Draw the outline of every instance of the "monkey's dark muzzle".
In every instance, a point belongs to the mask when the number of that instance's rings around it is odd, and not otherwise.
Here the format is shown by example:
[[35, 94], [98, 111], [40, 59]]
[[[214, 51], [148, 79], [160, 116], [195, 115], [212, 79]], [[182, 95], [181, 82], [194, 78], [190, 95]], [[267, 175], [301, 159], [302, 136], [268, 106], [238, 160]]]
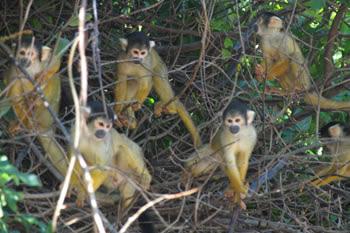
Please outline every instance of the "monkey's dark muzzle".
[[240, 128], [239, 126], [230, 126], [229, 129], [232, 134], [235, 134], [239, 132]]
[[103, 130], [98, 130], [95, 132], [95, 136], [100, 139], [102, 139], [106, 136], [106, 132]]
[[18, 61], [20, 66], [24, 68], [28, 68], [31, 64], [31, 61], [27, 59], [21, 58], [23, 59], [19, 59]]
[[141, 64], [142, 63], [142, 59], [141, 59], [137, 57], [133, 57], [133, 63], [136, 64]]

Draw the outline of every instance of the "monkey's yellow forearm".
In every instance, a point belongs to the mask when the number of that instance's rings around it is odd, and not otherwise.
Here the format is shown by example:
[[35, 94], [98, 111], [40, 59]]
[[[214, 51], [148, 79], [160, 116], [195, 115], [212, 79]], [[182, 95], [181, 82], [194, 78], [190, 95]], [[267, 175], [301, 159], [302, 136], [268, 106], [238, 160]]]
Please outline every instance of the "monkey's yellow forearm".
[[115, 106], [115, 111], [118, 115], [123, 109], [124, 103], [123, 103], [126, 99], [128, 89], [127, 88], [127, 76], [123, 74], [117, 74], [118, 77], [117, 82], [114, 93], [116, 102], [117, 102]]
[[224, 149], [223, 157], [224, 161], [224, 170], [229, 179], [231, 187], [235, 192], [244, 193], [248, 192], [247, 191], [247, 187], [246, 187], [241, 179], [241, 176], [239, 170], [237, 166], [235, 155], [232, 153], [230, 153], [230, 150]]

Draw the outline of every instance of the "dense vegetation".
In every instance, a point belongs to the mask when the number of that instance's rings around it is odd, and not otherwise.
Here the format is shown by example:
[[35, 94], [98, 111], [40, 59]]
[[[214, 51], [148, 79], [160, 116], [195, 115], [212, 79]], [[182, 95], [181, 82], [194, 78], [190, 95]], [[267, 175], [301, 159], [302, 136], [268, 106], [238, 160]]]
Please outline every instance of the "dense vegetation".
[[[350, 122], [348, 111], [321, 111], [306, 105], [299, 96], [283, 97], [264, 95], [263, 86], [254, 78], [254, 67], [262, 58], [257, 36], [253, 34], [244, 46], [238, 46], [239, 42], [261, 11], [277, 12], [287, 23], [287, 29], [297, 37], [313, 79], [313, 84], [324, 96], [337, 100], [350, 100], [349, 66], [350, 62], [350, 2], [346, 0], [269, 1], [187, 0], [99, 0], [97, 5], [99, 35], [94, 30], [93, 1], [89, 1], [86, 16], [89, 40], [86, 50], [89, 64], [89, 96], [94, 99], [100, 99], [101, 89], [98, 79], [98, 68], [101, 67], [106, 102], [113, 105], [114, 70], [119, 47], [117, 39], [132, 31], [142, 29], [156, 41], [158, 51], [168, 66], [172, 86], [189, 111], [200, 130], [203, 141], [208, 142], [220, 124], [222, 110], [232, 98], [237, 97], [248, 102], [257, 115], [255, 124], [259, 133], [259, 140], [252, 157], [247, 179], [251, 183], [283, 159], [285, 166], [269, 181], [263, 182], [254, 195], [246, 200], [247, 210], [239, 212], [233, 210], [223, 195], [228, 180], [219, 169], [208, 179], [195, 180], [190, 184], [182, 184], [183, 162], [194, 150], [188, 133], [177, 116], [154, 117], [151, 110], [158, 97], [153, 92], [137, 116], [140, 121], [140, 127], [133, 131], [123, 131], [143, 148], [153, 179], [149, 198], [154, 199], [160, 194], [177, 193], [193, 187], [201, 186], [200, 192], [184, 198], [171, 200], [155, 206], [162, 218], [153, 212], [155, 226], [164, 232], [226, 232], [233, 229], [237, 232], [350, 232], [350, 183], [348, 179], [316, 189], [305, 184], [316, 172], [330, 160], [329, 153], [320, 147], [318, 129], [331, 121]], [[13, 137], [8, 132], [9, 121], [16, 119], [5, 96], [7, 91], [1, 83], [0, 133], [1, 151], [21, 172], [35, 174], [41, 179], [42, 187], [16, 186], [23, 183], [29, 185], [40, 184], [31, 176], [27, 177], [10, 166], [3, 156], [0, 160], [0, 228], [2, 233], [7, 228], [21, 233], [25, 229], [39, 229], [44, 232], [49, 229], [44, 223], [49, 224], [55, 209], [62, 177], [56, 177], [37, 157], [41, 149], [32, 132], [25, 131]], [[8, 1], [4, 0], [0, 2], [0, 35], [5, 36], [19, 31], [22, 22], [25, 29], [31, 29], [42, 42], [53, 47], [58, 36], [72, 41], [78, 30], [78, 12], [81, 1], [29, 0]], [[65, 200], [66, 208], [60, 213], [58, 232], [92, 232], [93, 226], [90, 207], [78, 208], [74, 203], [75, 199], [73, 195]], [[60, 119], [65, 127], [69, 128], [73, 119], [73, 103], [68, 83], [65, 54], [60, 72], [63, 87], [60, 111]], [[111, 224], [118, 227], [125, 223], [125, 219], [116, 221], [116, 206], [100, 206], [101, 212]], [[4, 71], [9, 65], [7, 55], [1, 50], [0, 71]], [[97, 65], [93, 49], [98, 35], [101, 63]], [[77, 62], [74, 70], [75, 84], [79, 88], [80, 68]], [[131, 227], [129, 232], [138, 232], [136, 224]], [[20, 195], [17, 191], [24, 192], [24, 200]], [[273, 86], [278, 83], [271, 81], [268, 85]], [[136, 203], [133, 213], [140, 204]], [[12, 224], [17, 221], [23, 224]]]

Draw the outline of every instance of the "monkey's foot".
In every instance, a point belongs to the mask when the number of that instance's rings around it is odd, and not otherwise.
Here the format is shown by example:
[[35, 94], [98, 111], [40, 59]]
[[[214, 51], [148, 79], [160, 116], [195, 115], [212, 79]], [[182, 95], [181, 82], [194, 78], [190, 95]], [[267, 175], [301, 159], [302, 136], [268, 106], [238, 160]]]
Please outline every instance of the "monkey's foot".
[[285, 95], [284, 91], [281, 90], [277, 88], [269, 87], [266, 86], [265, 89], [265, 94], [271, 95], [284, 96], [285, 96]]
[[140, 110], [142, 106], [142, 104], [138, 102], [133, 104], [132, 103], [131, 107], [134, 112]]
[[22, 129], [22, 128], [20, 124], [13, 121], [11, 121], [9, 126], [8, 131], [11, 136], [13, 136], [20, 132]]
[[137, 124], [137, 123], [136, 119], [132, 118], [130, 121], [130, 119], [128, 119], [132, 117], [129, 117], [123, 115], [119, 115], [117, 121], [116, 119], [115, 123], [119, 128], [124, 127], [128, 127], [126, 128], [132, 129], [136, 128]]
[[185, 171], [183, 172], [182, 173], [180, 179], [180, 184], [182, 184], [186, 186], [186, 185], [190, 180], [192, 176], [190, 172], [186, 171]]
[[154, 108], [154, 115], [155, 113], [156, 117], [159, 117], [162, 113], [169, 114], [175, 114], [177, 113], [175, 105], [176, 104], [172, 102], [170, 103], [166, 106], [165, 106], [163, 102], [159, 102], [157, 103], [156, 104]]
[[84, 206], [86, 197], [85, 194], [78, 194], [78, 196], [76, 202], [77, 207], [82, 207]]
[[242, 193], [238, 193], [229, 188], [225, 191], [224, 195], [227, 199], [231, 200], [234, 204], [239, 204], [240, 208], [244, 210], [246, 210], [246, 204], [242, 200], [246, 198], [246, 194]]
[[156, 117], [160, 117], [163, 111], [163, 104], [159, 102], [155, 104], [154, 110], [154, 114]]

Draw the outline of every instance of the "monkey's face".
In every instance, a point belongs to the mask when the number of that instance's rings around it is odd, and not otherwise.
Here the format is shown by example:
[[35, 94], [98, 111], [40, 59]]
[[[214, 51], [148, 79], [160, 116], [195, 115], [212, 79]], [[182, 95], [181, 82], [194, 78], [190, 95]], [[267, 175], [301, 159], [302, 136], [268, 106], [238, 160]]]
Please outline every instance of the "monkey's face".
[[146, 58], [149, 54], [151, 48], [155, 46], [155, 42], [150, 40], [149, 39], [147, 35], [141, 32], [135, 32], [128, 35], [127, 38], [120, 38], [120, 41], [122, 49], [126, 52], [127, 56], [127, 58], [132, 60], [136, 64], [142, 64]]
[[242, 112], [237, 112], [233, 110], [225, 116], [224, 121], [225, 126], [227, 127], [232, 134], [238, 134], [241, 130], [243, 128], [247, 126], [252, 124], [253, 120], [254, 120], [255, 112], [250, 110], [247, 110], [245, 114], [240, 113]]
[[228, 115], [225, 119], [225, 124], [227, 128], [228, 126], [229, 131], [233, 134], [238, 134], [242, 126], [244, 126], [246, 123], [244, 118], [240, 115], [234, 114], [236, 115]]
[[94, 136], [96, 140], [103, 140], [107, 138], [105, 137], [109, 134], [112, 127], [112, 123], [111, 121], [107, 119], [102, 117], [98, 117], [92, 122], [90, 122], [88, 126], [89, 128], [90, 134], [91, 132]]
[[40, 62], [39, 56], [39, 52], [37, 48], [33, 46], [23, 46], [18, 49], [16, 57], [21, 67], [22, 66], [24, 68], [28, 68], [33, 64]]
[[267, 33], [271, 32], [280, 31], [283, 27], [283, 22], [279, 17], [275, 16], [266, 15], [260, 17], [257, 22], [257, 34], [261, 36]]
[[145, 58], [148, 56], [149, 50], [146, 46], [142, 46], [138, 47], [133, 47], [128, 50], [128, 54], [131, 59], [132, 59], [135, 64], [142, 64]]

